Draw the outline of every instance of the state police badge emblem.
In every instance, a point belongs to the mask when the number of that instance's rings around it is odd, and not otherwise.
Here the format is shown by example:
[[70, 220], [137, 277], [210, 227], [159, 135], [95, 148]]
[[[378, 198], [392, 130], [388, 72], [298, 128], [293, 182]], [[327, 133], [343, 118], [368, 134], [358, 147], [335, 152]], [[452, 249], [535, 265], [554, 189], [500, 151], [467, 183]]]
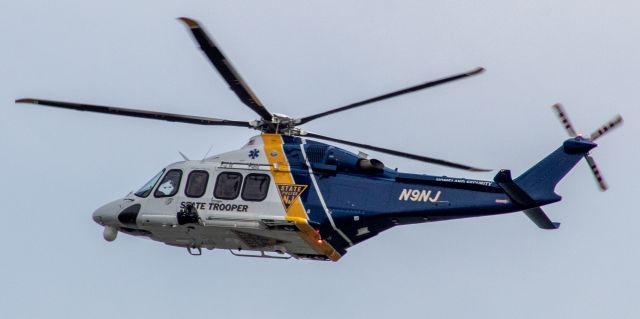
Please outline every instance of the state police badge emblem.
[[295, 200], [297, 198], [307, 189], [307, 185], [292, 184], [277, 184], [277, 188], [282, 202], [284, 206], [287, 211], [291, 205]]

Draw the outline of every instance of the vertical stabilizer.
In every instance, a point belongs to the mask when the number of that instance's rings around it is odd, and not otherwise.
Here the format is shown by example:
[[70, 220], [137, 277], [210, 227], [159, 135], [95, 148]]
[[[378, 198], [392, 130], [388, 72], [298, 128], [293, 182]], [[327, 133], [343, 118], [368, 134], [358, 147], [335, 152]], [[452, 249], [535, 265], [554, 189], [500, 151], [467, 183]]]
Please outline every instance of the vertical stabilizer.
[[534, 200], [541, 203], [541, 205], [559, 200], [560, 198], [554, 191], [557, 184], [590, 150], [598, 145], [580, 136], [564, 141], [563, 145], [513, 181], [519, 186]]

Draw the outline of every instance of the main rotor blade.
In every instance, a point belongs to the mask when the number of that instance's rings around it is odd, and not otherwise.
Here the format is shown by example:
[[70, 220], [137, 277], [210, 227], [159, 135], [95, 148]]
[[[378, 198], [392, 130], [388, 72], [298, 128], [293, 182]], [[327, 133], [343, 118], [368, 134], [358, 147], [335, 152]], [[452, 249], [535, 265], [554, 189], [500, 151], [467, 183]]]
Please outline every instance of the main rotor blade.
[[158, 120], [186, 123], [190, 124], [207, 125], [233, 126], [242, 127], [254, 128], [249, 122], [228, 120], [204, 117], [193, 116], [149, 111], [131, 109], [115, 107], [94, 105], [77, 103], [63, 102], [57, 101], [26, 98], [14, 101], [17, 103], [25, 103], [49, 106], [61, 108], [117, 115]]
[[590, 138], [591, 142], [599, 138], [613, 129], [623, 123], [623, 119], [620, 115], [616, 115], [613, 119], [608, 122], [593, 133], [591, 134]]
[[354, 103], [327, 111], [313, 115], [301, 118], [296, 121], [296, 124], [303, 124], [322, 117], [347, 110], [394, 97], [443, 84], [482, 73], [485, 69], [480, 67], [467, 72], [454, 75], [444, 78], [428, 82], [407, 88], [382, 95]]
[[273, 119], [271, 114], [243, 80], [214, 42], [206, 33], [202, 27], [195, 21], [189, 18], [182, 17], [178, 19], [183, 21], [190, 29], [195, 39], [212, 64], [228, 84], [230, 88], [238, 97], [241, 101], [259, 115], [261, 116], [263, 120], [270, 121]]
[[438, 165], [440, 165], [460, 169], [478, 172], [487, 172], [492, 170], [477, 168], [465, 165], [428, 157], [424, 156], [407, 153], [389, 149], [374, 146], [365, 144], [348, 141], [329, 137], [309, 132], [305, 132], [301, 135], [308, 137], [316, 138], [358, 147], [406, 158]]
[[571, 137], [576, 137], [576, 132], [567, 115], [566, 116], [566, 112], [564, 109], [561, 104], [557, 103], [552, 106], [560, 120], [563, 125], [568, 133]]
[[585, 155], [585, 158], [592, 172], [601, 191], [605, 191], [609, 188], [607, 184], [603, 178], [593, 158], [589, 155]]

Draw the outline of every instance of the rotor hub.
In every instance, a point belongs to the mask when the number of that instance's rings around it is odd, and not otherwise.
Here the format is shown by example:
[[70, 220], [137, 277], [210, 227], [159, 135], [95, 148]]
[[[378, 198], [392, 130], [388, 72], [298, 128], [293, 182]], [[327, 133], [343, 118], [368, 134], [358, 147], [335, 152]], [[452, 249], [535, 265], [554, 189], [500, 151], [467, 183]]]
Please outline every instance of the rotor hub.
[[253, 126], [258, 129], [264, 133], [280, 134], [287, 135], [293, 135], [295, 136], [300, 135], [300, 131], [295, 125], [299, 123], [299, 120], [284, 114], [272, 113], [271, 120], [266, 122], [264, 119], [253, 121], [251, 122], [256, 124]]

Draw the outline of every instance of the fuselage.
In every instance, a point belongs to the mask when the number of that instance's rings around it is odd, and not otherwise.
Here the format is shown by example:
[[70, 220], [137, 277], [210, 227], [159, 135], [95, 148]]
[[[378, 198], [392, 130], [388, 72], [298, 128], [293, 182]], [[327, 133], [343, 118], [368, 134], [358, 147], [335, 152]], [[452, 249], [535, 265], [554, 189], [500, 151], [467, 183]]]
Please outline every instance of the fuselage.
[[338, 260], [352, 246], [397, 225], [497, 214], [523, 210], [522, 206], [514, 204], [501, 188], [492, 181], [486, 181], [401, 173], [383, 166], [377, 161], [364, 158], [334, 146], [306, 139], [275, 134], [263, 134], [253, 137], [242, 149], [195, 161], [183, 161], [167, 166], [139, 191], [99, 208], [94, 214], [94, 220], [110, 230], [146, 237], [175, 246], [192, 248], [225, 249], [283, 253], [299, 258]]

